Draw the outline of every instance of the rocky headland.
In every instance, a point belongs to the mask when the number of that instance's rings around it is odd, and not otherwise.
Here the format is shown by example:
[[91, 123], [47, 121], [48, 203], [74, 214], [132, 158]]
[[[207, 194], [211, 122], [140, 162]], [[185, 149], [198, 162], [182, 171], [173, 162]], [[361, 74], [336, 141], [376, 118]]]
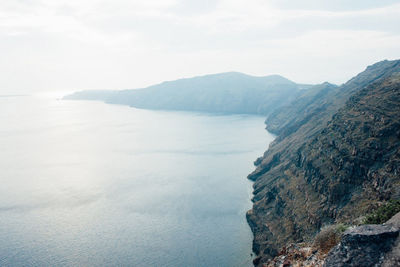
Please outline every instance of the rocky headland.
[[[254, 261], [255, 265], [261, 266], [280, 254], [281, 250], [291, 244], [312, 244], [315, 237], [325, 226], [341, 224], [348, 225], [358, 225], [364, 217], [386, 203], [400, 198], [400, 60], [394, 61], [383, 61], [370, 66], [366, 70], [339, 87], [327, 83], [316, 86], [302, 93], [290, 104], [274, 111], [266, 120], [268, 130], [278, 135], [263, 156], [256, 161], [257, 168], [249, 177], [254, 183], [253, 207], [247, 214], [247, 219], [254, 234], [253, 249], [258, 256]], [[343, 242], [351, 242], [354, 231], [343, 235]]]
[[77, 92], [73, 94], [65, 96], [64, 99], [92, 100], [104, 101], [105, 103], [127, 105], [137, 108], [161, 110], [176, 110], [214, 113], [237, 114], [254, 114], [266, 116], [280, 107], [287, 105], [305, 90], [311, 87], [312, 85], [298, 84], [283, 77], [278, 75], [272, 75], [260, 77], [252, 76], [237, 72], [229, 72], [225, 73], [213, 74], [208, 75], [169, 81], [139, 89], [119, 90], [89, 90]]

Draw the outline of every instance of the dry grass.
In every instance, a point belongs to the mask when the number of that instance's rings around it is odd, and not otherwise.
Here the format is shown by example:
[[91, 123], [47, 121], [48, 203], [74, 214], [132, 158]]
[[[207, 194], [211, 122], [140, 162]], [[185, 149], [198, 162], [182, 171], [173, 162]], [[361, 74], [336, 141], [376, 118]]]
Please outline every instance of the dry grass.
[[323, 254], [327, 253], [335, 246], [340, 242], [342, 234], [348, 228], [344, 225], [342, 224], [339, 224], [335, 225], [330, 225], [322, 228], [321, 230], [316, 236], [313, 243], [313, 248], [319, 251]]

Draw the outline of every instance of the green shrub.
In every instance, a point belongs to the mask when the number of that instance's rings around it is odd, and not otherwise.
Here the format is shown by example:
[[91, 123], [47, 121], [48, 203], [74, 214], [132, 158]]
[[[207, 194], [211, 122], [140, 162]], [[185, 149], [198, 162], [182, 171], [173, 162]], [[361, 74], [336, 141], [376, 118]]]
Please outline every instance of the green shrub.
[[349, 227], [350, 226], [341, 223], [339, 224], [337, 224], [336, 227], [337, 232], [341, 234], [345, 232]]
[[397, 213], [400, 212], [400, 200], [392, 200], [378, 208], [372, 213], [366, 216], [367, 217], [363, 220], [363, 224], [380, 224], [384, 223]]

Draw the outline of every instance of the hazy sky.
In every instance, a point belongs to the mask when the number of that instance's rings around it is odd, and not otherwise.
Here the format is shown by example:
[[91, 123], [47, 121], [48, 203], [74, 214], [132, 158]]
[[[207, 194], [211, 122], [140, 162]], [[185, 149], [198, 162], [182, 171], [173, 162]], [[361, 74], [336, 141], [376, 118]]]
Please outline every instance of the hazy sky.
[[400, 58], [400, 1], [386, 0], [307, 0], [303, 1], [283, 0], [74, 0], [0, 0], [0, 94], [11, 93], [27, 93], [45, 90], [113, 89], [142, 87], [163, 81], [217, 72], [236, 71], [257, 75], [280, 74], [296, 82], [310, 83], [329, 82], [342, 83], [364, 69], [368, 65], [380, 60]]

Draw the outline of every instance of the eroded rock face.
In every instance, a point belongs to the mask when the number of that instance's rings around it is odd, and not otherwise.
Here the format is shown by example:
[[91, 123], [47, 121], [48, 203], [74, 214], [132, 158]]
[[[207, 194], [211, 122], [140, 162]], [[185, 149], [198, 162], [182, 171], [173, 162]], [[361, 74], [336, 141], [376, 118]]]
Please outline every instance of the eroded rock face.
[[[249, 177], [254, 183], [253, 209], [247, 213], [247, 219], [254, 234], [253, 249], [260, 257], [256, 265], [260, 266], [278, 253], [279, 249], [289, 243], [309, 242], [322, 226], [337, 223], [353, 224], [355, 219], [369, 212], [383, 202], [400, 196], [400, 61], [385, 61], [373, 65], [341, 87], [331, 89], [333, 93], [323, 94], [330, 98], [320, 102], [322, 106], [314, 106], [303, 120], [295, 119], [293, 125], [289, 122], [282, 124], [283, 135], [275, 140], [264, 155], [257, 168]], [[303, 114], [299, 109], [298, 114]]]
[[387, 225], [363, 225], [349, 230], [345, 232], [340, 243], [330, 251], [325, 261], [324, 267], [346, 267], [357, 266], [361, 267], [378, 266], [382, 265], [386, 254], [391, 251], [399, 234], [399, 228], [389, 224]]
[[[400, 235], [396, 240], [394, 244], [392, 249], [386, 255], [385, 253], [384, 259], [382, 265], [383, 267], [387, 267], [400, 266]], [[400, 229], [400, 212], [394, 216], [387, 222], [385, 223], [391, 225]]]

